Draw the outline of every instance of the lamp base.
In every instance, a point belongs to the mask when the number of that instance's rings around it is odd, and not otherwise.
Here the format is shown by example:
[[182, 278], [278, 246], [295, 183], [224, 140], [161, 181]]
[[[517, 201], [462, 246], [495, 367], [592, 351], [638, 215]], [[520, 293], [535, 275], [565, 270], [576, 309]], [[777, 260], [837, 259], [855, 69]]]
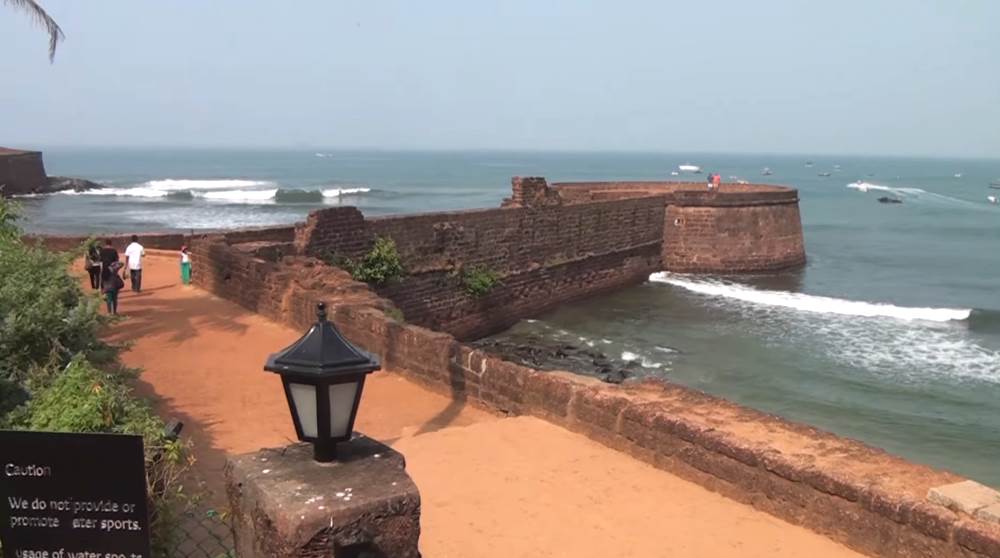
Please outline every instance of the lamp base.
[[336, 460], [337, 456], [337, 443], [330, 441], [324, 441], [322, 442], [317, 442], [313, 444], [313, 457], [314, 461], [322, 463], [328, 463]]

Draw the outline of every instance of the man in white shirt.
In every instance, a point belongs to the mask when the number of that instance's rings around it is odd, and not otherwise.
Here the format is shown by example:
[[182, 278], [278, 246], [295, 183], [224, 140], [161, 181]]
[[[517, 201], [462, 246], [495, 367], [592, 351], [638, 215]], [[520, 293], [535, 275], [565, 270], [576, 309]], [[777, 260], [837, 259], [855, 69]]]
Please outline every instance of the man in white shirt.
[[125, 249], [125, 258], [130, 275], [132, 290], [137, 293], [141, 291], [142, 270], [141, 261], [145, 253], [144, 248], [138, 241], [137, 235], [132, 235], [131, 242]]

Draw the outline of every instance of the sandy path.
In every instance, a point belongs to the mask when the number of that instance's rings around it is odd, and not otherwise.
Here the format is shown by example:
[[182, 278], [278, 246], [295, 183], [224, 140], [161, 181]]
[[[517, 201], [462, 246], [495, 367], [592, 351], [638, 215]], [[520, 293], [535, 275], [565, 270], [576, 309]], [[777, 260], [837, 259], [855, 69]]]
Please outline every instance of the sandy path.
[[[405, 454], [409, 471], [420, 489], [423, 503], [421, 550], [427, 558], [533, 556], [605, 557], [610, 556], [821, 557], [860, 556], [839, 544], [725, 498], [553, 425], [531, 417], [500, 418], [433, 393], [386, 371], [369, 376], [356, 428], [394, 446]], [[143, 294], [122, 293], [119, 311], [129, 318], [114, 328], [113, 338], [135, 344], [123, 357], [126, 364], [144, 368], [139, 389], [158, 398], [160, 414], [185, 421], [185, 434], [194, 438], [201, 473], [216, 478], [226, 455], [282, 444], [295, 437], [277, 376], [261, 371], [267, 354], [288, 344], [301, 334], [191, 287], [180, 286], [177, 258], [151, 254], [145, 265]]]

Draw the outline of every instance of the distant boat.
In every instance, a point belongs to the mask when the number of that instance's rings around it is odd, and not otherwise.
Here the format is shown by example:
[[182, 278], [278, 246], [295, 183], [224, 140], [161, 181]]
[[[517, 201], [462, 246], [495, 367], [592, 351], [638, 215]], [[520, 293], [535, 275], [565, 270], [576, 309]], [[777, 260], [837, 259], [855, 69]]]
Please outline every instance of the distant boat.
[[870, 177], [874, 177], [875, 175], [875, 173], [868, 173], [867, 176]]
[[835, 164], [834, 167], [835, 170], [840, 170], [841, 166], [839, 164]]
[[670, 175], [673, 176], [678, 176], [679, 174], [679, 172], [677, 171], [671, 171]]
[[744, 179], [739, 179], [736, 181], [738, 185], [739, 184], [744, 185], [749, 184], [749, 181], [748, 181]]
[[678, 170], [682, 172], [689, 172], [697, 174], [701, 172], [701, 167], [687, 163], [678, 166]]
[[990, 203], [995, 205], [1000, 204], [1000, 199], [999, 197], [990, 195], [992, 196], [987, 196], [987, 199]]
[[954, 176], [954, 178], [962, 178], [962, 173], [956, 173], [952, 176]]
[[989, 188], [994, 189], [1000, 189], [1000, 184], [996, 184], [992, 183], [991, 184], [989, 187]]
[[766, 167], [763, 170], [762, 168], [761, 174], [764, 176], [769, 176], [773, 174], [773, 173], [770, 168]]
[[994, 180], [989, 183], [991, 187], [992, 186], [996, 186], [1000, 187], [1000, 180]]
[[898, 204], [903, 203], [901, 199], [893, 197], [884, 196], [878, 198], [878, 202], [888, 204]]
[[811, 161], [806, 161], [805, 166], [807, 167], [811, 167], [813, 166], [813, 162]]
[[817, 174], [819, 175], [817, 176], [823, 177], [827, 177], [831, 176], [831, 173], [829, 172], [822, 172]]

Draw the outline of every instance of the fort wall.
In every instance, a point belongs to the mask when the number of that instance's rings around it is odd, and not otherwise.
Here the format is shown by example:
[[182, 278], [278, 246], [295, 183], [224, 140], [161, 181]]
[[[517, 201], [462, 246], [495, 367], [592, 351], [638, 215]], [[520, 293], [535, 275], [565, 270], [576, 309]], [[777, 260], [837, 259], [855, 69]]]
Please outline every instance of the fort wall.
[[570, 203], [584, 203], [596, 200], [613, 200], [659, 195], [665, 198], [664, 235], [662, 258], [663, 269], [678, 272], [734, 273], [775, 271], [803, 265], [806, 260], [797, 192], [792, 189], [766, 185], [724, 184], [717, 190], [709, 191], [704, 183], [656, 182], [593, 182], [589, 183], [557, 183], [551, 187]]
[[315, 303], [325, 301], [335, 324], [351, 341], [380, 356], [384, 367], [458, 400], [511, 415], [532, 415], [556, 423], [653, 465], [793, 523], [803, 525], [865, 553], [877, 556], [959, 558], [1000, 556], [1000, 526], [927, 500], [928, 489], [963, 480], [954, 474], [914, 464], [864, 444], [737, 405], [667, 381], [612, 385], [566, 372], [544, 372], [515, 364], [465, 345], [452, 336], [391, 318], [391, 303], [345, 273], [310, 257], [292, 256], [269, 262], [240, 244], [230, 245], [222, 236], [206, 236], [194, 243], [195, 284], [277, 321], [303, 331], [313, 323]]
[[11, 196], [31, 193], [47, 185], [47, 178], [41, 152], [16, 150], [0, 147], [0, 196]]
[[[358, 258], [368, 251], [377, 236], [394, 239], [407, 275], [401, 281], [379, 288], [379, 293], [393, 300], [409, 321], [466, 339], [480, 337], [503, 330], [525, 317], [535, 315], [563, 303], [642, 282], [661, 267], [663, 230], [663, 199], [648, 197], [571, 205], [550, 205], [384, 217], [365, 219], [356, 208], [334, 208], [313, 213], [299, 230], [296, 245], [301, 254], [329, 259], [337, 257]], [[500, 282], [483, 297], [472, 296], [463, 286], [462, 273], [475, 267], [496, 273]]]

